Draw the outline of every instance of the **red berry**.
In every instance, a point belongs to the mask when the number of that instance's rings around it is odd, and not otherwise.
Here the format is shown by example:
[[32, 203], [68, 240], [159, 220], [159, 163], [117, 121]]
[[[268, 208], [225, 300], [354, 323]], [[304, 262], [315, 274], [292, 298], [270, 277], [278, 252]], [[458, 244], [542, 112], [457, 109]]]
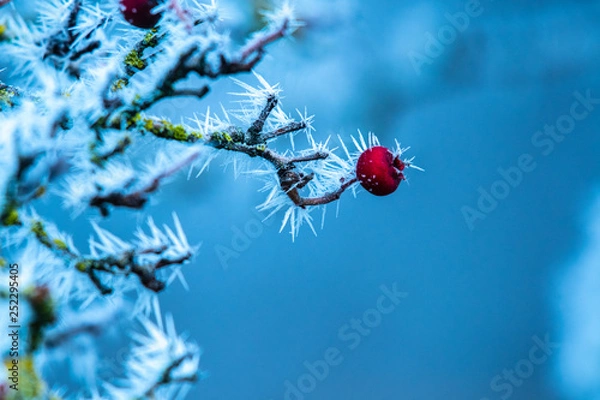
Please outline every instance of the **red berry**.
[[159, 14], [152, 13], [152, 9], [159, 5], [159, 0], [120, 0], [120, 9], [126, 21], [135, 26], [141, 28], [149, 29], [154, 27], [160, 19], [161, 15]]
[[405, 167], [405, 163], [396, 156], [387, 148], [380, 146], [375, 146], [364, 151], [359, 157], [356, 168], [356, 176], [362, 186], [371, 193], [378, 196], [384, 196], [393, 193], [398, 187], [401, 181], [405, 179], [402, 171]]

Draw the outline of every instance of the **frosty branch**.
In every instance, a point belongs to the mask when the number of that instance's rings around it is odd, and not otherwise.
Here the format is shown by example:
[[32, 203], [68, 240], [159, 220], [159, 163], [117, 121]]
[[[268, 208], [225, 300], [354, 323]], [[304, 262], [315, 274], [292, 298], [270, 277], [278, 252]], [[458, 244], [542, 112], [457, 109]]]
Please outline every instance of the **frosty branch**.
[[[341, 178], [339, 188], [318, 197], [306, 198], [300, 195], [299, 190], [306, 186], [313, 178], [315, 174], [307, 174], [297, 171], [296, 164], [305, 162], [323, 160], [329, 157], [329, 151], [319, 150], [300, 156], [287, 157], [268, 148], [268, 142], [278, 137], [307, 129], [308, 125], [306, 121], [297, 122], [293, 121], [273, 131], [263, 132], [266, 120], [277, 105], [279, 99], [273, 94], [269, 94], [266, 100], [266, 104], [255, 121], [244, 132], [240, 127], [230, 126], [223, 131], [211, 133], [204, 143], [215, 148], [244, 154], [248, 156], [261, 158], [275, 167], [281, 188], [297, 206], [301, 207], [323, 205], [339, 199], [343, 192], [357, 182], [357, 179], [351, 176], [347, 178]], [[177, 134], [172, 134], [171, 130], [165, 128], [165, 122], [150, 118], [145, 118], [141, 123], [139, 129], [162, 138], [194, 143], [203, 138], [195, 132], [187, 132], [181, 125]]]
[[[404, 149], [398, 144], [391, 150], [380, 145], [374, 134], [353, 136], [351, 151], [338, 135], [339, 144], [334, 146], [331, 139], [315, 140], [312, 116], [300, 111], [297, 119], [283, 110], [281, 89], [253, 71], [274, 42], [291, 35], [300, 25], [288, 3], [265, 14], [265, 27], [233, 50], [227, 33], [223, 33], [215, 4], [184, 0], [39, 0], [34, 7], [40, 15], [36, 22], [23, 20], [10, 5], [7, 19], [0, 21], [1, 66], [13, 74], [0, 82], [0, 236], [0, 267], [10, 260], [26, 266], [28, 273], [20, 283], [32, 312], [22, 324], [30, 329], [24, 359], [30, 366], [26, 389], [36, 395], [29, 398], [62, 398], [46, 386], [43, 357], [68, 350], [70, 343], [83, 336], [100, 337], [118, 315], [110, 307], [130, 308], [134, 319], [142, 324], [133, 335], [120, 386], [105, 382], [97, 370], [87, 371], [95, 380], [75, 390], [74, 398], [181, 398], [189, 383], [200, 379], [198, 346], [176, 333], [172, 319], [162, 317], [156, 295], [177, 278], [188, 288], [179, 267], [190, 263], [199, 248], [189, 244], [177, 215], [173, 214], [173, 225], [158, 227], [150, 216], [144, 228], [131, 229], [134, 239], [121, 239], [99, 224], [109, 224], [113, 208], [149, 210], [148, 200], [185, 168], [200, 175], [218, 155], [234, 165], [235, 174], [244, 173], [264, 181], [265, 201], [256, 207], [272, 216], [282, 213], [281, 231], [288, 225], [293, 240], [303, 224], [315, 231], [312, 213], [320, 209], [324, 218], [327, 206], [349, 191], [355, 195], [359, 185], [374, 195], [389, 195], [397, 189], [413, 159], [401, 160]], [[181, 97], [192, 97], [209, 105], [212, 82], [227, 77], [241, 87], [236, 107], [222, 107], [222, 113], [191, 111], [179, 124], [159, 116], [165, 100], [182, 102]], [[57, 194], [74, 217], [88, 210], [102, 222], [92, 222], [87, 251], [73, 241], [73, 235], [60, 230], [48, 216], [59, 213], [37, 199]], [[0, 268], [0, 302], [7, 300], [6, 269]], [[234, 77], [252, 71], [256, 85], [251, 85]], [[6, 376], [0, 372], [0, 394], [6, 387]], [[196, 78], [193, 87], [186, 79]]]
[[[177, 161], [166, 169], [144, 181], [140, 182], [133, 178], [125, 184], [123, 188], [113, 191], [98, 193], [91, 197], [89, 202], [90, 206], [98, 208], [103, 216], [107, 216], [109, 212], [107, 206], [108, 205], [138, 209], [143, 207], [146, 203], [148, 199], [148, 195], [154, 192], [159, 188], [162, 181], [179, 171], [192, 162], [199, 156], [200, 152], [195, 152], [182, 160]], [[121, 145], [102, 158], [107, 158], [123, 150], [125, 146]]]
[[0, 81], [0, 112], [5, 108], [9, 108], [14, 106], [16, 101], [21, 95], [20, 89], [7, 85]]
[[[224, 76], [250, 71], [263, 57], [267, 45], [283, 37], [289, 29], [290, 21], [286, 17], [272, 31], [259, 35], [240, 50], [236, 55], [229, 57], [216, 43], [202, 44], [193, 43], [186, 50], [179, 54], [177, 60], [157, 84], [155, 90], [129, 104], [124, 106], [122, 100], [108, 97], [110, 93], [128, 84], [129, 80], [136, 72], [146, 69], [152, 57], [144, 57], [144, 51], [149, 48], [156, 47], [165, 36], [160, 27], [147, 34], [127, 55], [124, 60], [126, 75], [115, 78], [110, 86], [111, 90], [107, 90], [104, 103], [108, 112], [93, 124], [95, 128], [109, 128], [120, 129], [123, 120], [129, 120], [135, 117], [138, 113], [151, 107], [159, 101], [169, 97], [184, 96], [193, 96], [202, 99], [209, 91], [209, 86], [205, 85], [197, 89], [175, 89], [176, 84], [193, 72], [199, 76], [214, 79]], [[209, 56], [218, 59], [216, 67], [207, 60]], [[198, 22], [196, 26], [202, 23]]]
[[165, 283], [157, 278], [157, 272], [161, 269], [173, 265], [184, 264], [192, 258], [194, 251], [187, 243], [179, 222], [175, 216], [176, 234], [166, 227], [166, 234], [162, 234], [150, 220], [149, 227], [153, 236], [149, 237], [138, 231], [139, 242], [134, 245], [128, 245], [107, 232], [98, 227], [94, 226], [101, 241], [101, 247], [105, 254], [101, 256], [82, 256], [72, 243], [55, 233], [55, 228], [47, 229], [48, 223], [44, 223], [39, 217], [33, 216], [24, 223], [39, 243], [59, 256], [67, 259], [69, 264], [78, 271], [87, 275], [93, 283], [102, 294], [113, 294], [114, 288], [104, 283], [100, 276], [104, 274], [119, 276], [137, 275], [142, 285], [148, 289], [157, 292], [164, 289]]

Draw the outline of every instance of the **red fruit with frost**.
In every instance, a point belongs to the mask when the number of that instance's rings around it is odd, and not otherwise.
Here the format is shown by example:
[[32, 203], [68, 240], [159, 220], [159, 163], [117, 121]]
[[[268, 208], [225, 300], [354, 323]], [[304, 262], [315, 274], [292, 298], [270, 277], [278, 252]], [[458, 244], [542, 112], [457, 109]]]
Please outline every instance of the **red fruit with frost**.
[[394, 192], [405, 178], [402, 172], [407, 165], [388, 149], [382, 146], [375, 146], [364, 151], [359, 157], [356, 168], [356, 176], [360, 183], [366, 190], [375, 195], [380, 196], [388, 195]]
[[159, 3], [159, 0], [120, 0], [120, 9], [126, 21], [135, 26], [141, 28], [149, 29], [154, 27], [160, 19], [161, 15], [152, 12], [153, 8], [157, 7]]

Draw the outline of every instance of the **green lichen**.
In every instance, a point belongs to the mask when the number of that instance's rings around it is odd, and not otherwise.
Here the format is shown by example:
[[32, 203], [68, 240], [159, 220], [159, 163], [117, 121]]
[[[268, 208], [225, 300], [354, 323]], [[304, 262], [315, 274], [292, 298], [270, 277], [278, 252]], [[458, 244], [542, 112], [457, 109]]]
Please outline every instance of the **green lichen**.
[[7, 41], [9, 38], [7, 34], [7, 29], [6, 25], [2, 24], [0, 24], [0, 42], [5, 41]]
[[133, 127], [136, 126], [141, 119], [141, 117], [138, 112], [132, 116], [127, 118], [126, 121], [126, 128], [128, 129]]
[[143, 130], [158, 137], [175, 140], [182, 142], [194, 142], [202, 138], [202, 133], [195, 131], [188, 132], [184, 126], [179, 124], [174, 124], [165, 119], [157, 120], [147, 118], [142, 120], [141, 126]]
[[46, 326], [51, 324], [56, 321], [55, 307], [47, 287], [43, 286], [38, 286], [28, 296], [29, 302], [34, 312], [34, 316], [29, 325], [29, 352], [35, 352], [41, 344], [43, 340], [43, 331]]
[[57, 238], [56, 238], [52, 240], [52, 242], [56, 248], [63, 251], [67, 251], [68, 249], [68, 248], [67, 244], [63, 241]]
[[101, 156], [97, 154], [93, 154], [90, 158], [90, 162], [98, 166], [100, 166], [102, 165], [104, 161]]
[[[41, 397], [46, 388], [45, 382], [40, 378], [35, 369], [35, 363], [32, 354], [28, 354], [18, 359], [19, 371], [19, 390], [9, 390], [6, 400], [13, 400], [36, 399]], [[4, 367], [9, 368], [12, 361], [11, 357], [4, 360]]]
[[143, 70], [146, 66], [146, 65], [145, 61], [141, 59], [138, 51], [134, 49], [133, 49], [126, 56], [124, 61], [127, 66], [134, 67], [140, 70]]
[[144, 122], [143, 126], [146, 131], [152, 132], [152, 129], [153, 131], [155, 125], [153, 120], [149, 119], [145, 119]]
[[31, 229], [32, 233], [33, 233], [39, 238], [47, 239], [48, 235], [41, 221], [36, 221], [32, 224]]
[[66, 242], [61, 239], [51, 237], [48, 233], [42, 221], [34, 221], [31, 225], [30, 230], [35, 236], [39, 243], [43, 245], [49, 249], [53, 251], [62, 252], [63, 254], [72, 255], [71, 251], [68, 247]]
[[142, 118], [139, 112], [132, 115], [130, 113], [126, 118], [125, 125], [126, 129], [129, 129], [133, 127], [138, 125]]
[[50, 240], [43, 224], [41, 221], [34, 221], [31, 226], [30, 231], [35, 235], [39, 242], [45, 246], [50, 249], [53, 249], [53, 244], [51, 240]]
[[183, 126], [179, 125], [172, 127], [173, 136], [176, 140], [185, 141], [188, 139], [188, 135]]
[[0, 110], [3, 103], [9, 107], [12, 107], [14, 104], [12, 100], [15, 94], [14, 91], [11, 90], [7, 88], [4, 88], [0, 89]]
[[196, 131], [192, 131], [191, 130], [190, 135], [197, 139], [202, 139], [203, 136], [200, 132]]
[[134, 113], [128, 112], [119, 115], [113, 118], [108, 121], [106, 117], [102, 117], [103, 121], [98, 120], [95, 126], [104, 127], [108, 127], [119, 130], [123, 128], [123, 120], [125, 129], [130, 129], [138, 124], [139, 121], [141, 121], [141, 117], [139, 113]]
[[75, 265], [75, 267], [78, 271], [83, 272], [89, 271], [88, 270], [90, 266], [90, 262], [85, 260], [81, 261], [78, 261]]
[[230, 143], [234, 141], [233, 140], [231, 136], [228, 132], [222, 131], [220, 132], [216, 132], [212, 134], [213, 138], [220, 142], [226, 142]]
[[46, 192], [47, 191], [46, 187], [42, 185], [43, 186], [39, 186], [35, 191], [33, 197], [36, 198], [42, 197]]
[[158, 41], [156, 37], [157, 29], [153, 28], [150, 32], [146, 34], [142, 42], [144, 46], [149, 47], [154, 47], [158, 45]]
[[19, 214], [17, 208], [13, 205], [7, 205], [1, 215], [0, 218], [1, 221], [4, 226], [9, 226], [20, 225], [21, 223], [19, 218]]
[[109, 89], [113, 92], [116, 92], [122, 89], [128, 85], [129, 83], [129, 79], [119, 78], [111, 85], [111, 89]]

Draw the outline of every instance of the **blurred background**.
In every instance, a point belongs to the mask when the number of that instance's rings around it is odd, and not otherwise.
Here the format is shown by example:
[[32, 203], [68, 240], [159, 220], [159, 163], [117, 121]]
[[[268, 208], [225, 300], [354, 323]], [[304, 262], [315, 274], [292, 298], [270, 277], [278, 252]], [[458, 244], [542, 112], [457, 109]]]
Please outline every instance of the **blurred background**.
[[[348, 192], [340, 200], [338, 216], [332, 206], [317, 237], [304, 228], [294, 243], [286, 233], [278, 233], [282, 215], [264, 222], [254, 208], [264, 200], [259, 180], [233, 177], [233, 172], [218, 167], [218, 158], [206, 174], [188, 181], [183, 175], [168, 185], [142, 213], [116, 212], [102, 225], [125, 238], [147, 214], [167, 224], [176, 210], [192, 243], [203, 243], [198, 258], [184, 269], [191, 290], [173, 284], [161, 299], [164, 310], [174, 314], [178, 330], [186, 331], [205, 349], [201, 364], [211, 375], [195, 387], [189, 398], [270, 400], [509, 399], [519, 400], [600, 399], [600, 192], [600, 103], [600, 51], [600, 1], [573, 0], [519, 1], [413, 1], [295, 0], [298, 16], [307, 23], [292, 39], [275, 44], [256, 71], [283, 88], [285, 110], [306, 109], [315, 116], [316, 138], [374, 131], [384, 145], [392, 146], [396, 137], [426, 172], [409, 171], [409, 181], [390, 197], [376, 198], [363, 190], [355, 200]], [[262, 26], [258, 9], [271, 7], [268, 2], [222, 0], [227, 22], [237, 39]], [[182, 110], [167, 104], [164, 112], [184, 115], [229, 103], [234, 83], [219, 80], [206, 102], [188, 102]], [[404, 294], [386, 315], [376, 310], [382, 295], [395, 288]], [[500, 171], [515, 170], [524, 155], [530, 162], [510, 186]], [[66, 230], [90, 230], [84, 217], [60, 225]], [[256, 79], [248, 74], [241, 79], [254, 85]], [[586, 116], [572, 118], [573, 108]]]

